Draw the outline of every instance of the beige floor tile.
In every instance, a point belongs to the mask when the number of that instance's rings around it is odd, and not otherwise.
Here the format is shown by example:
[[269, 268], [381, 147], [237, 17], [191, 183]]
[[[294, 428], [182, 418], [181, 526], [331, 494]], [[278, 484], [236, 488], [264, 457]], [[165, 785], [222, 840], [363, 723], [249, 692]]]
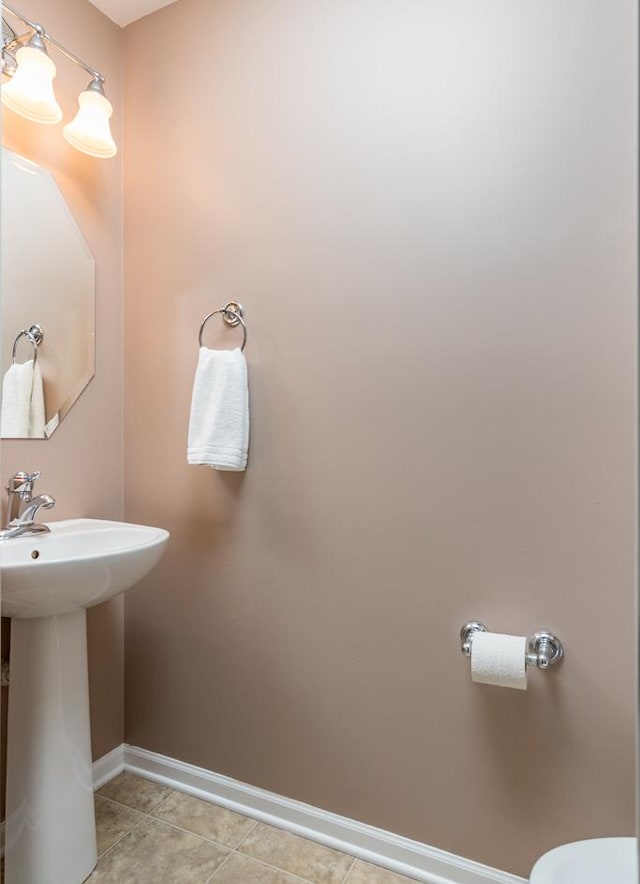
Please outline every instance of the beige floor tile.
[[299, 879], [293, 877], [282, 871], [268, 867], [248, 857], [235, 853], [212, 878], [211, 884], [299, 884]]
[[99, 857], [139, 822], [144, 819], [144, 815], [128, 807], [96, 797], [95, 802], [96, 828], [98, 851]]
[[174, 792], [152, 813], [155, 817], [206, 838], [212, 839], [234, 848], [255, 824], [255, 821], [213, 804], [185, 794]]
[[93, 873], [87, 880], [91, 884], [170, 884], [205, 884], [228, 855], [228, 849], [171, 827], [152, 819], [147, 819], [135, 828], [100, 859]]
[[353, 857], [267, 825], [260, 822], [240, 846], [240, 851], [271, 865], [317, 884], [341, 884], [353, 861]]
[[163, 800], [171, 794], [171, 789], [133, 775], [125, 771], [110, 781], [97, 792], [98, 796], [105, 797], [144, 813], [149, 813]]
[[414, 879], [399, 875], [388, 870], [359, 860], [357, 860], [348, 879], [348, 884], [413, 884]]

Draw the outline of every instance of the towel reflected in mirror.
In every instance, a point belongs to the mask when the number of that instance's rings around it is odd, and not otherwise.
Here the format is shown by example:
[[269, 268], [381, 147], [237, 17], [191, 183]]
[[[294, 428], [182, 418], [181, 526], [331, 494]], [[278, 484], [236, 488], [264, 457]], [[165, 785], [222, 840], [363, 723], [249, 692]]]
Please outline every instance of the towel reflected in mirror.
[[42, 374], [37, 361], [30, 360], [24, 363], [13, 363], [5, 374], [2, 387], [2, 402], [0, 408], [0, 435], [4, 438], [45, 438], [45, 412]]

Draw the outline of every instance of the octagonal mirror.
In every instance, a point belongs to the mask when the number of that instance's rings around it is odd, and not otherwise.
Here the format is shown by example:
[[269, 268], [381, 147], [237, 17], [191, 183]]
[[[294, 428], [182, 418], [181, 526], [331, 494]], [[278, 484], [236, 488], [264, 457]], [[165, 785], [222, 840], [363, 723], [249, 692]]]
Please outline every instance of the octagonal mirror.
[[95, 368], [95, 263], [94, 258], [51, 172], [3, 148], [1, 190], [2, 376], [2, 400], [0, 404], [0, 435], [4, 438], [47, 438], [53, 433], [93, 376]]

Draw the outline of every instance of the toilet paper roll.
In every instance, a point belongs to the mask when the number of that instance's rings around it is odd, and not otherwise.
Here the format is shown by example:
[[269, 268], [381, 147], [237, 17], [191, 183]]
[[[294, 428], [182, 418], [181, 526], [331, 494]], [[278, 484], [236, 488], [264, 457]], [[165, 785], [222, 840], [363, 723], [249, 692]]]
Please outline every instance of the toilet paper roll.
[[526, 657], [527, 637], [476, 631], [471, 641], [471, 674], [473, 682], [523, 690], [527, 690], [527, 680]]

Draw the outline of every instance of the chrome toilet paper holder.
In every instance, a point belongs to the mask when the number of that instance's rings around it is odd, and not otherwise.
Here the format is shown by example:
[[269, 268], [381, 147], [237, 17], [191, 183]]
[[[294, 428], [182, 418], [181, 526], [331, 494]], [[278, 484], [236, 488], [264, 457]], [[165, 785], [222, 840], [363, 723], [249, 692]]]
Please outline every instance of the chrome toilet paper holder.
[[[547, 669], [561, 660], [564, 655], [564, 649], [560, 640], [547, 630], [538, 630], [527, 640], [527, 651], [525, 656], [526, 666], [534, 666], [540, 669]], [[461, 649], [463, 655], [470, 657], [473, 637], [477, 632], [488, 632], [487, 628], [483, 623], [474, 620], [466, 623], [460, 631]]]

